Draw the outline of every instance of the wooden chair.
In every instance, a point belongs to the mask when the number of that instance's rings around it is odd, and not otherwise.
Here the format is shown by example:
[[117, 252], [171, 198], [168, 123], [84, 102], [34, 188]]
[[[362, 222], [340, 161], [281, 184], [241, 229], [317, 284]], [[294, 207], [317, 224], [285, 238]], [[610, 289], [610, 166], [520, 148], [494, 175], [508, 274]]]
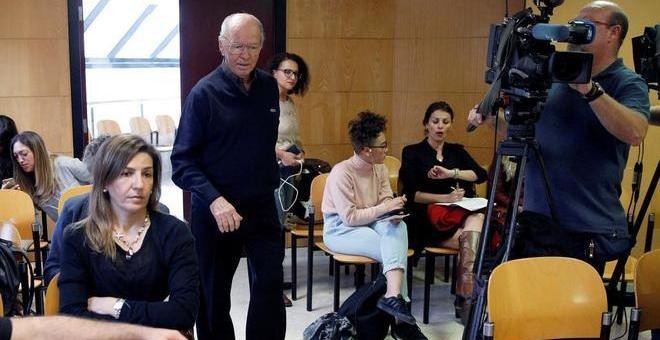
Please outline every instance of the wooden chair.
[[172, 117], [168, 115], [157, 115], [155, 118], [156, 122], [156, 126], [159, 133], [159, 139], [160, 145], [173, 145], [176, 134], [176, 126], [174, 121]]
[[159, 145], [159, 131], [153, 131], [149, 122], [146, 118], [140, 117], [133, 117], [129, 119], [129, 124], [132, 134], [139, 136], [146, 141], [153, 145]]
[[310, 185], [310, 194], [309, 198], [310, 208], [310, 212], [307, 224], [297, 224], [292, 227], [290, 231], [291, 242], [292, 280], [292, 299], [297, 300], [297, 240], [301, 238], [309, 238], [307, 243], [308, 249], [307, 288], [307, 310], [311, 312], [311, 295], [312, 273], [313, 261], [314, 237], [322, 237], [323, 231], [323, 218], [322, 214], [315, 215], [314, 210], [318, 207], [320, 210], [325, 184], [329, 173], [317, 175], [312, 181]]
[[97, 129], [97, 133], [96, 136], [103, 135], [108, 135], [112, 136], [116, 135], [121, 134], [121, 130], [118, 123], [116, 121], [107, 119], [109, 120], [101, 120], [97, 121], [96, 125]]
[[601, 320], [608, 307], [605, 289], [600, 276], [590, 265], [577, 259], [558, 257], [538, 257], [505, 262], [494, 269], [490, 277], [487, 295], [487, 301], [490, 321], [487, 326], [494, 327], [494, 339], [546, 339], [569, 338], [598, 338], [601, 334]]
[[455, 294], [456, 284], [456, 274], [458, 251], [457, 249], [442, 247], [424, 247], [425, 261], [424, 293], [423, 310], [423, 323], [428, 324], [429, 322], [430, 296], [430, 289], [435, 277], [435, 258], [439, 256], [443, 256], [445, 260], [444, 271], [444, 281], [447, 282], [448, 280], [450, 264], [450, 259], [452, 259], [452, 281], [450, 290], [451, 294]]
[[59, 313], [59, 296], [60, 298], [58, 282], [59, 277], [59, 273], [52, 278], [47, 287], [46, 293], [45, 306], [45, 316], [51, 315], [55, 315]]
[[[22, 191], [18, 190], [0, 190], [0, 221], [11, 221], [18, 231], [19, 237], [23, 240], [20, 250], [27, 251], [33, 248], [35, 266], [34, 275], [30, 275], [29, 263], [26, 264], [26, 269], [22, 270], [21, 289], [24, 290], [29, 287], [33, 292], [35, 297], [37, 314], [43, 314], [43, 301], [42, 268], [43, 268], [41, 243], [41, 226], [35, 218], [35, 210], [32, 200], [29, 195]], [[24, 306], [29, 309], [29, 294], [23, 294]]]
[[395, 157], [387, 155], [385, 159], [384, 163], [388, 170], [390, 185], [393, 193], [397, 194], [399, 174], [399, 169], [400, 171], [401, 164], [400, 160]]
[[89, 184], [90, 185], [86, 185], [74, 186], [69, 188], [62, 193], [58, 205], [58, 214], [61, 214], [63, 208], [66, 202], [71, 198], [91, 191], [93, 185]]
[[[636, 308], [631, 311], [630, 336], [632, 339], [633, 334], [642, 331], [654, 329], [660, 329], [660, 250], [655, 250], [642, 255], [637, 262], [634, 275], [635, 293]], [[641, 315], [637, 314], [640, 317], [635, 317], [635, 313], [639, 313], [641, 310]]]

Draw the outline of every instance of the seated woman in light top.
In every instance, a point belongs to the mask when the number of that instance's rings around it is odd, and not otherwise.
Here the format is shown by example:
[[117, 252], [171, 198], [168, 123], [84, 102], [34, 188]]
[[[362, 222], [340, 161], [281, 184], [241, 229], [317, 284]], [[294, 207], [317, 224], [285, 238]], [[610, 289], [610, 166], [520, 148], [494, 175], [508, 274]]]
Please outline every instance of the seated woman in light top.
[[14, 182], [4, 185], [2, 189], [16, 189], [24, 191], [30, 196], [37, 207], [47, 214], [50, 219], [57, 222], [59, 200], [62, 192], [72, 186], [91, 183], [91, 176], [86, 166], [79, 160], [64, 155], [49, 155], [42, 137], [31, 131], [25, 131], [16, 135], [11, 142]]
[[394, 197], [390, 186], [388, 173], [384, 161], [387, 149], [385, 132], [386, 118], [366, 110], [349, 123], [349, 133], [355, 154], [350, 158], [335, 165], [329, 175], [325, 188], [322, 204], [324, 223], [323, 239], [329, 249], [339, 253], [369, 257], [382, 263], [385, 276], [387, 280], [387, 291], [377, 304], [380, 309], [394, 317], [397, 321], [393, 328], [393, 332], [404, 332], [403, 327], [419, 331], [403, 297], [406, 293], [404, 275], [407, 264], [408, 237], [406, 224], [399, 219], [387, 220], [379, 218], [383, 215], [403, 207], [406, 200], [404, 196]]
[[60, 292], [60, 311], [67, 314], [104, 319], [116, 319], [123, 322], [173, 329], [190, 330], [194, 324], [199, 306], [199, 285], [198, 268], [191, 231], [183, 222], [172, 216], [157, 212], [156, 207], [160, 193], [161, 165], [159, 153], [149, 144], [136, 135], [117, 135], [104, 143], [97, 153], [93, 170], [94, 183], [89, 200], [89, 216], [65, 229], [61, 255]]

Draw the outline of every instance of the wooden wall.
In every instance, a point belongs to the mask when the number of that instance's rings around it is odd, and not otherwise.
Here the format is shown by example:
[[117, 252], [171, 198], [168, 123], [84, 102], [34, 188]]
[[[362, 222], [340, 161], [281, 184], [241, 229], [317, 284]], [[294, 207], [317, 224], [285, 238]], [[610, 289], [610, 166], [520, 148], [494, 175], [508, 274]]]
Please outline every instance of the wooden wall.
[[[288, 0], [287, 5], [287, 50], [301, 55], [308, 62], [312, 79], [309, 94], [297, 100], [300, 116], [303, 142], [308, 156], [325, 159], [333, 164], [350, 156], [352, 152], [346, 130], [348, 121], [356, 116], [357, 112], [367, 109], [386, 115], [389, 121], [388, 136], [391, 145], [389, 153], [399, 158], [403, 146], [421, 140], [423, 136], [422, 117], [425, 109], [432, 101], [445, 100], [453, 106], [457, 116], [451, 140], [467, 145], [479, 162], [487, 165], [492, 154], [492, 133], [488, 127], [471, 134], [465, 134], [465, 116], [469, 108], [480, 100], [487, 88], [483, 80], [489, 23], [500, 21], [506, 12], [502, 0], [470, 0], [462, 1], [440, 0], [374, 0], [352, 1], [348, 0], [324, 1]], [[514, 2], [520, 7], [523, 2], [510, 0], [512, 8]]]
[[5, 0], [0, 2], [0, 113], [12, 117], [17, 123], [19, 130], [34, 130], [43, 137], [50, 151], [71, 154], [73, 150], [72, 143], [71, 101], [70, 90], [68, 37], [67, 26], [67, 0]]

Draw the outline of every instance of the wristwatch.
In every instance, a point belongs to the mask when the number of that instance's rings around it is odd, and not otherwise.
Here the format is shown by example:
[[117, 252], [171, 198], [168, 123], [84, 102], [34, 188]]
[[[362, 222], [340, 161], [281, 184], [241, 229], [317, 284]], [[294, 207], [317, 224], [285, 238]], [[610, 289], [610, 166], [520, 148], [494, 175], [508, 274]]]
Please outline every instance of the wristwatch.
[[115, 319], [119, 319], [121, 311], [125, 301], [125, 299], [120, 298], [119, 300], [118, 298], [113, 307], [113, 315], [112, 315]]
[[583, 97], [587, 102], [591, 102], [598, 98], [599, 97], [604, 94], [604, 92], [602, 88], [598, 82], [594, 81], [592, 81], [592, 86], [590, 90], [590, 91], [583, 95]]

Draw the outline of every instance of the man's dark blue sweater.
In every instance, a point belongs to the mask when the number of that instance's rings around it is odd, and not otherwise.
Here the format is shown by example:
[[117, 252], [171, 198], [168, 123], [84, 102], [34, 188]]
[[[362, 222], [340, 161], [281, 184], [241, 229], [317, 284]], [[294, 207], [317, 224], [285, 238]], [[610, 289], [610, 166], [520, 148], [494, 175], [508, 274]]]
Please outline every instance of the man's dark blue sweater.
[[244, 90], [235, 76], [221, 65], [198, 82], [189, 94], [185, 102], [171, 158], [173, 169], [173, 181], [179, 186], [192, 192], [194, 196], [193, 202], [205, 203], [206, 208], [217, 198], [222, 196], [235, 206], [253, 199], [272, 194], [278, 182], [278, 172], [274, 149], [279, 121], [279, 100], [276, 80], [262, 70], [255, 70], [252, 83], [249, 92]]

